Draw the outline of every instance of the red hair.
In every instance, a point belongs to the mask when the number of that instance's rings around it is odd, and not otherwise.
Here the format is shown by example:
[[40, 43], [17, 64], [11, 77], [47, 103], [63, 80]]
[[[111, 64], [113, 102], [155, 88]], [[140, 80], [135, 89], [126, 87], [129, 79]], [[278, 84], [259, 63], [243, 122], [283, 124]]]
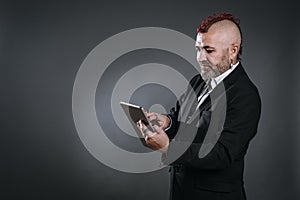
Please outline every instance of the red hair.
[[236, 24], [239, 29], [240, 29], [239, 24], [240, 24], [240, 20], [232, 15], [233, 14], [224, 13], [222, 13], [218, 15], [214, 14], [210, 16], [209, 16], [205, 19], [202, 22], [197, 28], [197, 32], [204, 33], [206, 33], [211, 26], [215, 23], [223, 20], [227, 20], [231, 21]]

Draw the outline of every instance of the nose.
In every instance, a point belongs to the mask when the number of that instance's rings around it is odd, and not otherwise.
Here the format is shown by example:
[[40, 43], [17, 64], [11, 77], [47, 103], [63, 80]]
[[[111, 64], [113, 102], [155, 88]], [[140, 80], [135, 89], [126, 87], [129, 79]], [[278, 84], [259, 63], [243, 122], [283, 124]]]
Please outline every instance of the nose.
[[197, 60], [200, 64], [201, 62], [206, 60], [206, 56], [204, 51], [202, 50], [200, 51], [198, 51], [197, 54]]

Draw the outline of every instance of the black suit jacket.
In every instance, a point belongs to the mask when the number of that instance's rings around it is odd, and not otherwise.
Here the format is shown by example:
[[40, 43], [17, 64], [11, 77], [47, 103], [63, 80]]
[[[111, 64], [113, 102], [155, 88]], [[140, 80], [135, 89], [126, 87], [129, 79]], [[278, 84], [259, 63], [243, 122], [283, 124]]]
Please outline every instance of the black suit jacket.
[[247, 75], [241, 64], [239, 64], [236, 69], [232, 72], [214, 89], [210, 95], [211, 98], [206, 99], [197, 111], [196, 116], [194, 112], [197, 101], [194, 94], [198, 95], [203, 87], [204, 83], [200, 75], [195, 76], [190, 82], [190, 86], [185, 93], [177, 102], [175, 107], [171, 109], [169, 116], [172, 120], [172, 126], [166, 131], [170, 139], [170, 145], [167, 153], [163, 155], [162, 160], [164, 164], [171, 164], [171, 199], [199, 199], [204, 200], [225, 199], [238, 200], [245, 199], [245, 195], [243, 184], [244, 158], [250, 141], [256, 134], [261, 111], [261, 100], [257, 89]]

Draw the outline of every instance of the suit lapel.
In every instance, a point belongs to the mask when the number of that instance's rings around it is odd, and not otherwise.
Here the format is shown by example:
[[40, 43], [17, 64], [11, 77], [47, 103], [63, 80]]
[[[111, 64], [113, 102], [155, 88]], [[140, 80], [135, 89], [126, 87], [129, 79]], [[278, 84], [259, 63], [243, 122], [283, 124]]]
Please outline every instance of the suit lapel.
[[[222, 82], [218, 84], [200, 106], [193, 114], [193, 112], [189, 112], [190, 116], [188, 118], [188, 124], [192, 123], [195, 119], [199, 119], [200, 116], [203, 111], [212, 111], [215, 109], [214, 108], [221, 98], [225, 97], [226, 99], [226, 93], [228, 93], [233, 87], [238, 78], [240, 78], [242, 74], [246, 74], [241, 64], [239, 64], [235, 70], [225, 78]], [[202, 86], [203, 88], [203, 83]]]
[[199, 95], [205, 84], [203, 81], [198, 87], [194, 88], [191, 89], [188, 93], [184, 101], [182, 102], [180, 111], [179, 116], [179, 120], [185, 122], [190, 118], [189, 116], [194, 112], [198, 103], [197, 98], [198, 94]]

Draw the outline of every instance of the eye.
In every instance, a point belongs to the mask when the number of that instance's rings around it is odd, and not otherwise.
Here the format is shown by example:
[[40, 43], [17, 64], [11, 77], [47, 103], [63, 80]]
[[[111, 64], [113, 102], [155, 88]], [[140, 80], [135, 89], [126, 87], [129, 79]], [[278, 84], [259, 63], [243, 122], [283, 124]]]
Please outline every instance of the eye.
[[207, 53], [211, 53], [215, 50], [210, 49], [205, 49]]
[[195, 48], [197, 52], [201, 51], [199, 47], [196, 46]]

